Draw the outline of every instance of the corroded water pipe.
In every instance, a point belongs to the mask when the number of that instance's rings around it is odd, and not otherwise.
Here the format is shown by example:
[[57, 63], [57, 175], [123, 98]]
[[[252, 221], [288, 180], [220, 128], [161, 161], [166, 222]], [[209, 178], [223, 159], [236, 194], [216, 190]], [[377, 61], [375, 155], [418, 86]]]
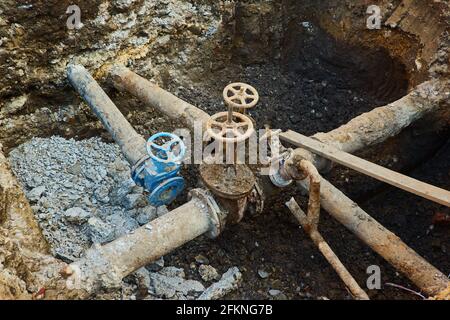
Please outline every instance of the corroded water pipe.
[[203, 123], [205, 126], [210, 117], [207, 113], [175, 96], [169, 92], [161, 88], [155, 84], [138, 75], [122, 65], [116, 65], [111, 68], [110, 73], [114, 85], [118, 90], [130, 92], [144, 103], [156, 109], [172, 119], [178, 121], [180, 120], [193, 129], [195, 122]]
[[104, 126], [113, 137], [116, 142], [121, 148], [124, 155], [129, 162], [133, 166], [147, 155], [145, 148], [146, 141], [142, 136], [138, 134], [103, 90], [84, 67], [80, 65], [69, 65], [67, 69], [67, 75], [71, 84], [80, 94], [89, 105], [93, 111], [102, 122]]
[[[396, 101], [384, 106], [376, 108], [355, 118], [338, 128], [326, 133], [318, 133], [311, 137], [347, 153], [353, 153], [371, 146], [384, 142], [389, 138], [395, 136], [407, 127], [427, 114], [438, 110], [444, 106], [448, 106], [450, 102], [450, 80], [435, 79], [423, 83], [419, 85], [407, 95]], [[298, 148], [294, 152], [292, 159], [299, 159], [292, 164], [292, 170], [297, 170], [300, 159], [309, 159], [321, 172], [328, 171], [331, 167], [331, 162], [312, 153], [302, 148]]]
[[[381, 256], [400, 272], [407, 277], [425, 293], [432, 296], [437, 294], [446, 288], [450, 282], [446, 275], [441, 272], [405, 244], [401, 239], [378, 222], [343, 193], [329, 182], [322, 178], [321, 183], [321, 204], [324, 209], [338, 221]], [[300, 182], [301, 187], [305, 190], [309, 190], [309, 181], [306, 179]]]
[[322, 179], [316, 168], [308, 161], [303, 160], [300, 164], [300, 169], [309, 180], [309, 198], [307, 214], [302, 210], [293, 197], [286, 205], [297, 219], [305, 231], [309, 236], [345, 284], [355, 298], [362, 300], [369, 300], [369, 298], [365, 291], [361, 288], [350, 273], [342, 263], [322, 236], [319, 231], [318, 228], [320, 217], [320, 195], [321, 191], [320, 184]]

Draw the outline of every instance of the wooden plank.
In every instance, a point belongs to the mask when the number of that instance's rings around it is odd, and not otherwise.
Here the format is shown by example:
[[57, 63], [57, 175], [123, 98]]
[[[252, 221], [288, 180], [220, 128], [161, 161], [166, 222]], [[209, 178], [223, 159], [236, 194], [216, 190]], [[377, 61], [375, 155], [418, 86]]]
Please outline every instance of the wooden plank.
[[290, 130], [279, 135], [281, 139], [294, 145], [305, 149], [322, 157], [345, 166], [396, 187], [440, 204], [450, 207], [450, 192], [407, 176], [360, 158], [345, 152], [341, 151], [334, 147], [322, 143], [317, 140], [310, 138]]

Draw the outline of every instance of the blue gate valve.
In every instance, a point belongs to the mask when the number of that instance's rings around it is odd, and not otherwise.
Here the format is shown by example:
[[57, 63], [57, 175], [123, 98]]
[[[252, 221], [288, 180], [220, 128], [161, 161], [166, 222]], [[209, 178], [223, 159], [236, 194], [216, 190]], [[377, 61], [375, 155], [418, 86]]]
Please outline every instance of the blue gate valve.
[[[150, 193], [148, 197], [150, 204], [156, 207], [169, 204], [181, 193], [184, 188], [185, 184], [183, 177], [179, 176], [182, 161], [186, 152], [186, 147], [183, 141], [177, 136], [170, 133], [162, 132], [156, 134], [149, 138], [146, 145], [148, 155], [136, 165], [132, 172], [132, 177], [136, 184], [143, 187]], [[161, 140], [163, 143], [156, 143]]]

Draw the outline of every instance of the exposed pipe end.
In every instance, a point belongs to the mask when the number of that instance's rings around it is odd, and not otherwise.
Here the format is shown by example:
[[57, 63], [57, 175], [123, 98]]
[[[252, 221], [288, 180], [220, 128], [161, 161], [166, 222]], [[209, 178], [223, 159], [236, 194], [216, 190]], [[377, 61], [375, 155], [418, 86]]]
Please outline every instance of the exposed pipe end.
[[99, 245], [95, 245], [87, 251], [85, 257], [80, 260], [73, 263], [65, 268], [66, 274], [61, 275], [66, 278], [66, 288], [70, 291], [75, 291], [90, 296], [101, 290], [110, 291], [121, 287], [122, 279], [121, 274], [110, 261], [103, 256], [102, 251], [102, 247]]
[[114, 64], [109, 70], [109, 75], [112, 82], [115, 88], [120, 91], [126, 91], [125, 87], [123, 84], [127, 82], [123, 80], [125, 79], [128, 72], [129, 74], [130, 70], [124, 66], [120, 64]]

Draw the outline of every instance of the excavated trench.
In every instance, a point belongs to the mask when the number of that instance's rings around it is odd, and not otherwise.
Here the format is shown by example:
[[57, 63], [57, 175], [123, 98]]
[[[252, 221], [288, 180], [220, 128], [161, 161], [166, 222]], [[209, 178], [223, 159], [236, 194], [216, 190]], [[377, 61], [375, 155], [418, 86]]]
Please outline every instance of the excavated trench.
[[[435, 37], [428, 38], [409, 24], [395, 28], [384, 27], [382, 31], [365, 30], [365, 2], [343, 1], [339, 6], [327, 1], [304, 4], [297, 1], [241, 1], [234, 7], [212, 5], [211, 13], [213, 17], [221, 15], [221, 26], [211, 38], [196, 46], [182, 37], [199, 34], [188, 28], [177, 30], [173, 49], [162, 46], [147, 59], [139, 54], [126, 53], [128, 67], [148, 78], [152, 78], [168, 91], [211, 114], [223, 111], [222, 89], [231, 82], [247, 82], [260, 91], [260, 103], [249, 112], [261, 129], [266, 125], [278, 129], [291, 129], [306, 135], [330, 131], [359, 115], [404, 97], [413, 87], [430, 78], [449, 75], [438, 71], [435, 54], [449, 49]], [[239, 225], [231, 226], [217, 239], [212, 241], [202, 237], [193, 241], [165, 257], [165, 264], [184, 269], [188, 278], [199, 279], [196, 263], [202, 259], [223, 273], [231, 266], [237, 266], [243, 274], [243, 281], [237, 290], [226, 296], [233, 299], [316, 299], [323, 296], [332, 299], [350, 299], [350, 294], [307, 236], [297, 226], [283, 203], [294, 194], [305, 204], [306, 198], [298, 197], [298, 191], [290, 190], [267, 204], [263, 215], [256, 217], [247, 217]], [[449, 214], [447, 209], [377, 182], [339, 166], [326, 177], [382, 224], [395, 233], [432, 264], [445, 273], [450, 271], [448, 225], [432, 223], [436, 214]], [[3, 106], [14, 111], [5, 114], [0, 125], [0, 140], [7, 155], [32, 137], [60, 136], [80, 140], [99, 136], [106, 142], [113, 142], [87, 107], [65, 82], [54, 79], [38, 88], [28, 84], [2, 95]], [[450, 156], [448, 111], [427, 117], [381, 145], [359, 152], [362, 157], [446, 189], [450, 187]], [[325, 238], [358, 282], [364, 287], [367, 267], [377, 264], [382, 268], [383, 283], [391, 282], [415, 289], [408, 280], [324, 212], [320, 227]], [[182, 125], [172, 122], [127, 94], [116, 91], [105, 77], [102, 67], [125, 55], [121, 51], [116, 57], [92, 69], [109, 95], [139, 133], [147, 137], [156, 132], [176, 129]], [[384, 285], [382, 290], [368, 290], [372, 299], [415, 299], [410, 293]], [[401, 1], [383, 1], [385, 16], [395, 20], [396, 10], [402, 10]], [[185, 167], [184, 172], [190, 190], [198, 185], [197, 167]], [[429, 15], [438, 22], [435, 30], [442, 28], [439, 14]], [[181, 50], [187, 57], [176, 59], [173, 50]], [[11, 107], [11, 103], [19, 104], [23, 95], [26, 102], [20, 107]], [[199, 6], [208, 6], [208, 1], [190, 1]], [[436, 4], [430, 7], [431, 12], [444, 10]], [[58, 258], [71, 260], [72, 256], [60, 254]], [[94, 20], [96, 14], [90, 10], [89, 17]], [[184, 195], [177, 205], [186, 201]], [[142, 35], [138, 27], [135, 32]]]

